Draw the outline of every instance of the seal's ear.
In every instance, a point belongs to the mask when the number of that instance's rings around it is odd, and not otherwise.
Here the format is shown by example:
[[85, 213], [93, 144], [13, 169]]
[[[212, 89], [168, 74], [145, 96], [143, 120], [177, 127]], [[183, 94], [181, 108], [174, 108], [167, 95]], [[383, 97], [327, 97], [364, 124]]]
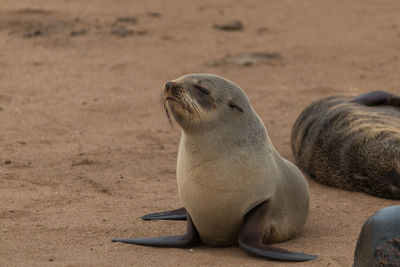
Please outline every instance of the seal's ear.
[[237, 109], [239, 111], [243, 113], [243, 109], [236, 104], [236, 103], [231, 100], [228, 100], [228, 103], [227, 103], [229, 107], [233, 109]]

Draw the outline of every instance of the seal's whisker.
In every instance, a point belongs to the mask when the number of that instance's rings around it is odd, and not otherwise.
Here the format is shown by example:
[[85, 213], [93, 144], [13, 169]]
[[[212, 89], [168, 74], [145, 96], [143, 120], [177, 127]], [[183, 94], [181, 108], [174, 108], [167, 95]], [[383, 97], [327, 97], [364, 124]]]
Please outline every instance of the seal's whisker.
[[199, 109], [197, 105], [194, 101], [191, 101], [191, 105], [192, 105], [194, 112], [195, 110], [195, 115], [196, 113], [198, 120], [199, 118], [200, 123], [202, 123], [202, 118], [201, 118]]
[[164, 89], [161, 93], [160, 101], [162, 106], [163, 114], [164, 112], [167, 117], [168, 121], [172, 129], [173, 127], [174, 129], [174, 125], [170, 115], [168, 109], [166, 105], [166, 98]]
[[190, 101], [190, 98], [188, 96], [186, 92], [181, 92], [180, 96], [181, 102], [184, 106], [185, 110], [189, 111], [187, 112], [189, 113], [193, 113], [193, 112], [189, 105]]
[[174, 128], [174, 125], [172, 120], [168, 111], [168, 109], [165, 109], [166, 114], [168, 119], [169, 125], [170, 123], [171, 128]]
[[179, 104], [182, 109], [187, 113], [190, 122], [194, 125], [195, 121], [198, 120], [202, 125], [202, 119], [200, 114], [200, 110], [198, 104], [193, 100], [188, 91], [181, 87], [175, 87], [168, 93], [164, 90], [161, 92], [160, 101], [162, 105], [163, 112], [165, 112], [171, 127], [174, 128], [174, 124], [171, 115], [171, 111], [168, 109], [167, 104], [168, 101], [173, 101]]
[[193, 121], [194, 115], [194, 113], [197, 113], [197, 111], [193, 109], [191, 103], [192, 101], [187, 92], [182, 90], [180, 96], [181, 102], [184, 107], [185, 111], [187, 112], [189, 117], [189, 121], [193, 124], [194, 120]]
[[187, 102], [189, 106], [190, 104], [190, 110], [195, 114], [192, 114], [193, 116], [190, 118], [194, 118], [194, 115], [199, 119], [200, 123], [201, 123], [202, 119], [201, 121], [200, 111], [199, 108], [195, 102], [188, 94], [189, 93], [185, 93], [184, 96], [184, 97]]

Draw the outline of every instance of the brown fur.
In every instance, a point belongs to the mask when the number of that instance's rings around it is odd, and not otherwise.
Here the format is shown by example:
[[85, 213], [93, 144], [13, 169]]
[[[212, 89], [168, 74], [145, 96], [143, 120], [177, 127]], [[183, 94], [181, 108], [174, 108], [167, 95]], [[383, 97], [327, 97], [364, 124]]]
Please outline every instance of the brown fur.
[[[335, 96], [322, 99], [315, 102], [306, 107], [297, 119], [293, 127], [291, 139], [293, 153], [297, 164], [304, 172], [317, 181], [327, 185], [345, 189], [363, 192], [380, 197], [394, 199], [400, 199], [400, 98], [383, 92], [372, 92], [382, 94], [387, 94], [387, 100], [367, 104], [358, 102], [359, 96], [351, 98], [344, 96]], [[357, 103], [352, 103], [352, 99]]]

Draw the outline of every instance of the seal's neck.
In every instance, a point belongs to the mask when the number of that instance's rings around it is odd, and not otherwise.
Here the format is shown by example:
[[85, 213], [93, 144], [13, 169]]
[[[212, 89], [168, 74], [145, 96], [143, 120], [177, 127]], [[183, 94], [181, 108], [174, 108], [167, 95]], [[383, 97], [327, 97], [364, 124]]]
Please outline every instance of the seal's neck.
[[247, 120], [242, 123], [234, 123], [225, 121], [221, 121], [219, 126], [203, 131], [182, 131], [181, 144], [186, 151], [191, 153], [202, 154], [202, 151], [206, 151], [209, 155], [211, 153], [218, 157], [218, 153], [228, 154], [236, 148], [242, 151], [255, 151], [259, 149], [266, 149], [271, 151], [275, 151], [264, 125], [258, 116], [254, 116], [251, 120]]

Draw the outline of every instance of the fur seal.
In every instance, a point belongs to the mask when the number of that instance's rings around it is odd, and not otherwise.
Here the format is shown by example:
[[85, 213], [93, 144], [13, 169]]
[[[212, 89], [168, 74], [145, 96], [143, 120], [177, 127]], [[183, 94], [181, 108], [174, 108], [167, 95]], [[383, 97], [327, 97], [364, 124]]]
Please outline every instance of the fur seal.
[[400, 206], [391, 206], [382, 209], [377, 212], [366, 221], [363, 226], [360, 235], [358, 239], [354, 256], [354, 267], [359, 267], [370, 266], [379, 267], [400, 266]]
[[148, 246], [171, 247], [192, 247], [200, 242], [209, 246], [229, 246], [238, 244], [244, 250], [252, 254], [269, 259], [291, 261], [305, 261], [317, 259], [316, 255], [311, 255], [270, 247], [269, 243], [285, 241], [298, 235], [302, 230], [309, 212], [309, 191], [307, 183], [303, 175], [295, 165], [281, 157], [272, 145], [264, 125], [250, 104], [246, 95], [236, 84], [224, 78], [210, 74], [190, 74], [166, 83], [162, 96], [162, 104], [171, 123], [171, 116], [182, 129], [177, 165], [177, 178], [179, 197], [185, 208], [146, 215], [142, 219], [188, 219], [187, 230], [185, 235], [153, 238], [116, 239], [112, 241]]
[[375, 196], [392, 199], [400, 199], [400, 97], [395, 95], [380, 91], [376, 91], [359, 95], [355, 97], [341, 96], [334, 96], [318, 100], [304, 109], [297, 119], [293, 127], [291, 138], [292, 149], [296, 164], [307, 174], [318, 182], [331, 186], [354, 191], [364, 192]]

